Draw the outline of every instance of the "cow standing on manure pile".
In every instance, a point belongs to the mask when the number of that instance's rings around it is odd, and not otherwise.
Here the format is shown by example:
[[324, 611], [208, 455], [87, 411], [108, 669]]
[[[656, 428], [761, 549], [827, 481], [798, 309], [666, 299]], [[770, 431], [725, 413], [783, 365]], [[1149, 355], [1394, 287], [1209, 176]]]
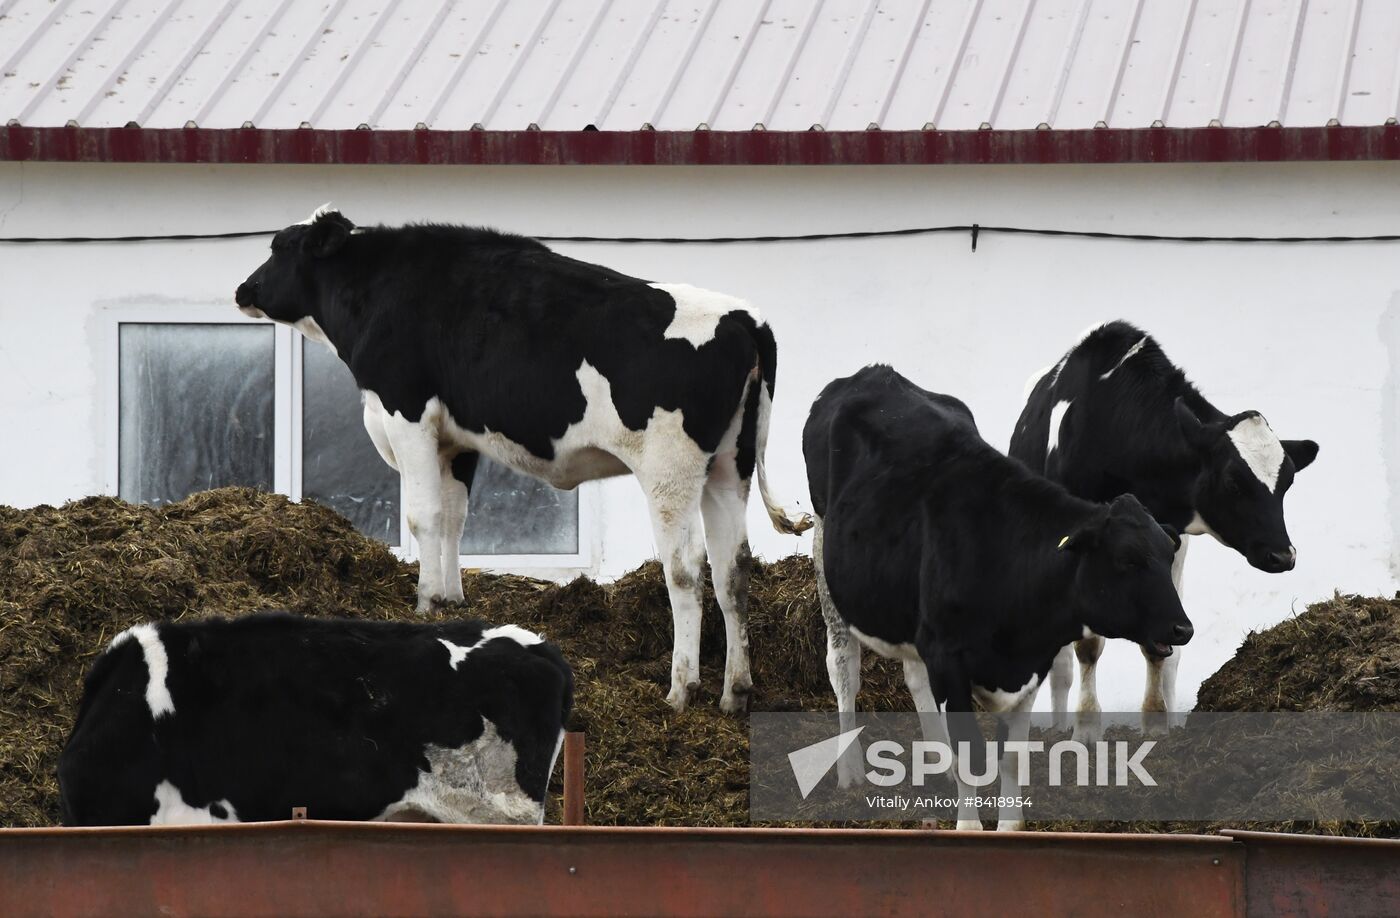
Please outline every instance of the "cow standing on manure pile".
[[[946, 715], [953, 740], [982, 748], [973, 709], [1026, 715], [1060, 648], [1088, 631], [1135, 640], [1164, 655], [1190, 639], [1193, 630], [1172, 584], [1170, 569], [1178, 537], [1173, 529], [1158, 524], [1135, 498], [1123, 495], [1106, 506], [1081, 499], [984, 443], [966, 406], [953, 397], [925, 391], [886, 366], [872, 366], [827, 385], [813, 405], [802, 436], [815, 524], [813, 551], [818, 591], [827, 628], [827, 665], [839, 712], [854, 713], [860, 678], [861, 645], [903, 662], [905, 680], [919, 713]], [[842, 787], [855, 782], [858, 746], [837, 762]], [[1002, 796], [1018, 796], [1006, 755], [1001, 764]], [[1020, 809], [1003, 809], [998, 829], [1021, 828]], [[959, 811], [959, 829], [981, 829], [975, 808]], [[1029, 724], [1025, 716], [1013, 718], [1014, 741], [1025, 742]], [[943, 729], [937, 718], [928, 718], [925, 729]], [[960, 798], [978, 791], [960, 786]]]
[[[1227, 415], [1208, 402], [1168, 358], [1152, 336], [1125, 322], [1116, 321], [1091, 329], [1057, 364], [1042, 371], [1027, 385], [1027, 401], [1011, 440], [1009, 454], [1083, 498], [1102, 502], [1133, 493], [1156, 519], [1189, 535], [1208, 534], [1244, 555], [1251, 565], [1270, 574], [1292, 570], [1297, 556], [1284, 524], [1283, 498], [1298, 472], [1313, 462], [1320, 448], [1312, 440], [1280, 440], [1257, 410]], [[1094, 634], [1063, 648], [1050, 678], [1055, 712], [1065, 712], [1073, 670], [1072, 651], [1080, 661], [1080, 694], [1075, 739], [1093, 743], [1101, 734], [1094, 668], [1104, 646], [1104, 635]], [[1162, 655], [1149, 645], [1141, 647], [1148, 667], [1143, 712], [1158, 713], [1173, 710], [1178, 656]], [[1183, 537], [1171, 569], [1179, 593], [1188, 539]]]
[[810, 527], [810, 517], [788, 512], [770, 496], [763, 462], [776, 374], [776, 344], [771, 330], [745, 301], [681, 284], [654, 284], [554, 253], [536, 240], [483, 229], [441, 225], [357, 228], [340, 213], [322, 208], [310, 218], [275, 234], [271, 257], [237, 288], [236, 303], [245, 314], [285, 323], [336, 350], [363, 393], [365, 426], [382, 457], [403, 476], [409, 529], [420, 546], [419, 607], [463, 599], [458, 550], [478, 454], [567, 490], [585, 481], [632, 473], [646, 494], [657, 548], [665, 571], [675, 627], [669, 704], [682, 711], [698, 683], [703, 565], [707, 548], [726, 629], [727, 652], [721, 709], [743, 711], [752, 687], [746, 633], [749, 563], [745, 511], [753, 473], [774, 528], [794, 535]]
[[472, 621], [426, 624], [315, 619], [267, 613], [231, 620], [142, 624], [119, 634], [89, 670], [75, 725], [59, 761], [62, 818], [65, 825], [204, 824], [288, 819], [294, 806], [305, 806], [314, 819], [541, 824], [546, 792], [572, 703], [573, 674], [557, 650], [530, 631], [511, 625], [489, 628]]

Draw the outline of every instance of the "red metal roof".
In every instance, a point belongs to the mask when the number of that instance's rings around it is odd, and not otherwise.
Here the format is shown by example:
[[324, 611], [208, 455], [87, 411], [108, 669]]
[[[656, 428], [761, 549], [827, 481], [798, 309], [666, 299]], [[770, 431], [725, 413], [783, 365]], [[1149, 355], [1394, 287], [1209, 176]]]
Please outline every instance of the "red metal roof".
[[536, 165], [863, 165], [1348, 161], [1400, 159], [1400, 125], [1364, 127], [1284, 128], [1180, 128], [1054, 130], [786, 132], [772, 131], [603, 132], [585, 131], [431, 131], [83, 128], [38, 128], [13, 125], [0, 129], [0, 160], [67, 162]]
[[1400, 94], [1400, 3], [1351, 0], [696, 0], [493, 0], [486, 2], [375, 0], [0, 0], [0, 136], [0, 160], [288, 163], [753, 164], [1064, 163], [1393, 159]]

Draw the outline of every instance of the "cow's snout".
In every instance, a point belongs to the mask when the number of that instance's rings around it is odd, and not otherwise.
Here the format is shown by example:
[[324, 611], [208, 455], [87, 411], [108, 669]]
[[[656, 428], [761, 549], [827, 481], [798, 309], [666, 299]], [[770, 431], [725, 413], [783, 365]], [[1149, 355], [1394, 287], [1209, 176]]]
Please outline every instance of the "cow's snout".
[[1183, 645], [1189, 642], [1194, 633], [1194, 628], [1190, 622], [1183, 622], [1175, 625], [1173, 629], [1173, 643], [1177, 645]]
[[245, 281], [237, 287], [235, 294], [235, 303], [244, 314], [254, 318], [262, 318], [266, 316], [257, 306], [258, 286], [255, 282]]
[[1267, 573], [1280, 573], [1290, 571], [1296, 566], [1296, 549], [1291, 545], [1286, 548], [1264, 554], [1254, 565]]

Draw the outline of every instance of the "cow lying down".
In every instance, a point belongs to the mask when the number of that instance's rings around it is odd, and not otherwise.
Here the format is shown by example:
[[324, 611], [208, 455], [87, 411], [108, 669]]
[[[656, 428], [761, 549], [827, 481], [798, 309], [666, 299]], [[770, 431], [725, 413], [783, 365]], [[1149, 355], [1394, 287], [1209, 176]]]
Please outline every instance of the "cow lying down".
[[414, 624], [304, 618], [274, 611], [236, 619], [138, 625], [118, 635], [88, 673], [77, 719], [59, 763], [62, 818], [66, 825], [230, 823], [287, 819], [295, 806], [306, 806], [311, 818], [469, 823], [541, 823], [546, 790], [572, 703], [572, 673], [557, 649], [532, 632], [510, 625], [488, 627], [476, 621]]

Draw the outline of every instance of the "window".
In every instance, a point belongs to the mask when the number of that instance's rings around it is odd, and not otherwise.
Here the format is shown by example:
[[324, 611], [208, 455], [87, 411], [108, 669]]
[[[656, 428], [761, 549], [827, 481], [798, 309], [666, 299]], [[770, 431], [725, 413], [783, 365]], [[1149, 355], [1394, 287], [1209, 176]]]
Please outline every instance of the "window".
[[270, 490], [274, 484], [274, 337], [272, 328], [245, 325], [129, 323], [119, 328], [119, 496], [127, 501], [159, 505], [180, 500], [197, 491], [224, 485], [242, 485]]
[[[179, 500], [197, 491], [228, 485], [244, 485], [323, 503], [349, 519], [361, 531], [395, 548], [402, 557], [413, 560], [417, 547], [408, 536], [399, 475], [383, 461], [364, 429], [360, 396], [348, 368], [328, 349], [286, 328], [237, 315], [204, 322], [167, 309], [116, 311], [111, 321], [114, 384], [109, 409], [109, 491], [129, 501], [158, 505]], [[576, 568], [589, 566], [592, 552], [586, 550], [591, 488], [563, 492], [483, 458], [472, 483], [468, 523], [460, 546], [466, 566]]]

